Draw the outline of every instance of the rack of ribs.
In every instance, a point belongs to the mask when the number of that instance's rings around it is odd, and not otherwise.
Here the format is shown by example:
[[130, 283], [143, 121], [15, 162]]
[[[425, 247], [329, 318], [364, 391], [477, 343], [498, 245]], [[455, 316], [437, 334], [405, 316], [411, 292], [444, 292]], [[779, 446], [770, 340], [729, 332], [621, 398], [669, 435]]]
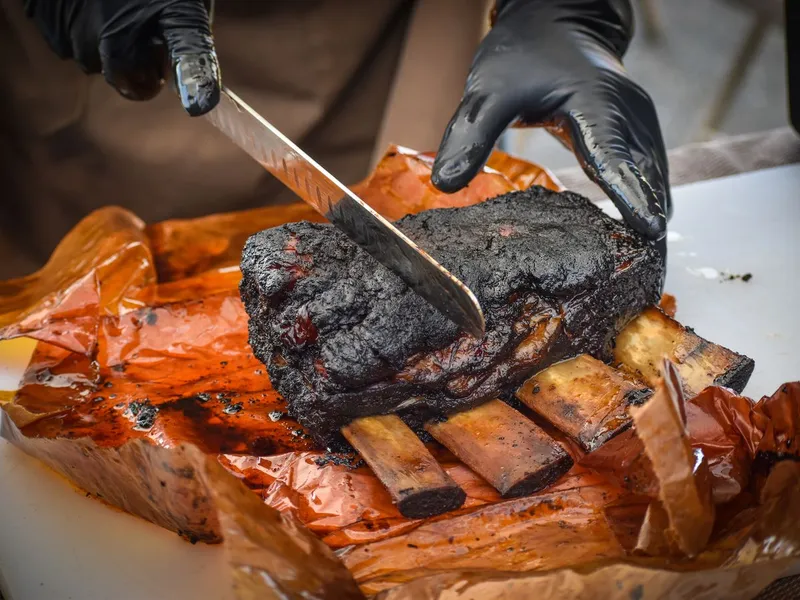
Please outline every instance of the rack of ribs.
[[[615, 357], [614, 340], [625, 327], [660, 298], [664, 274], [663, 258], [654, 246], [577, 194], [534, 187], [463, 208], [430, 210], [398, 220], [397, 226], [469, 287], [478, 298], [486, 317], [486, 335], [480, 340], [461, 332], [394, 275], [330, 225], [300, 222], [265, 230], [250, 237], [243, 252], [241, 293], [249, 318], [249, 342], [256, 356], [267, 366], [273, 386], [288, 400], [291, 415], [307, 427], [321, 444], [334, 447], [344, 437], [360, 452], [377, 473], [405, 515], [424, 516], [458, 507], [464, 498], [422, 445], [408, 444], [409, 427], [434, 436], [506, 496], [528, 494], [549, 484], [573, 466], [569, 454], [535, 423], [498, 399], [511, 397], [525, 381], [554, 364], [583, 355], [596, 363], [579, 362], [569, 368], [597, 369]], [[594, 431], [569, 423], [581, 444], [597, 445], [629, 426], [623, 400], [647, 398], [647, 386], [626, 378], [616, 381], [623, 391], [604, 401], [621, 403], [613, 428], [599, 426]], [[489, 441], [488, 424], [509, 433]], [[394, 418], [375, 421], [374, 416], [394, 414]], [[425, 474], [409, 483], [407, 473]]]

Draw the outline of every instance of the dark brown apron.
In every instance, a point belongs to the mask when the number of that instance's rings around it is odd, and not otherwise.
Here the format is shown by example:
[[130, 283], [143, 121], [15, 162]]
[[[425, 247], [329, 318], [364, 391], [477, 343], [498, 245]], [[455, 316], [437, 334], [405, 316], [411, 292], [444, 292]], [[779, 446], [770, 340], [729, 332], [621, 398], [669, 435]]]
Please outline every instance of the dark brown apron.
[[[151, 102], [134, 103], [121, 98], [98, 76], [86, 77], [73, 62], [58, 60], [23, 13], [20, 0], [0, 0], [0, 203], [0, 278], [22, 275], [42, 265], [58, 241], [86, 214], [110, 203], [128, 208], [148, 222], [242, 209], [290, 200], [292, 196], [258, 165], [201, 119], [187, 119], [175, 97], [167, 89]], [[459, 96], [485, 13], [484, 0], [313, 0], [289, 2], [242, 0], [217, 0], [214, 30], [225, 82], [344, 182], [352, 183], [365, 176], [372, 158], [390, 141], [418, 147], [435, 148]], [[410, 22], [415, 23], [405, 46], [403, 42]]]

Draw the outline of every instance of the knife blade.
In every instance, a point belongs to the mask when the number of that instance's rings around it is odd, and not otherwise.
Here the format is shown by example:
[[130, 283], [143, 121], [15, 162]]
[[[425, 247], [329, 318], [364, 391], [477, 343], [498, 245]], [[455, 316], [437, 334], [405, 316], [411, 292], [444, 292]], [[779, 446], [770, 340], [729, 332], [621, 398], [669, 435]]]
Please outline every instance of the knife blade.
[[291, 190], [325, 217], [359, 246], [402, 279], [411, 289], [458, 326], [478, 339], [484, 336], [485, 322], [480, 305], [471, 290], [318, 164], [295, 144], [230, 90], [225, 88], [215, 109], [206, 114], [205, 118]]

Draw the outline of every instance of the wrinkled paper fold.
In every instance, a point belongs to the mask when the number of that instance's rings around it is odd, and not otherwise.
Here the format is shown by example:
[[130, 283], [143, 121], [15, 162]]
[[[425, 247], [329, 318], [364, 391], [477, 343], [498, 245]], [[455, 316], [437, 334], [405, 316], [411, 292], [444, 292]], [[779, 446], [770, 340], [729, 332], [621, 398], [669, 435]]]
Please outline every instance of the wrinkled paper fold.
[[[683, 398], [669, 366], [653, 398], [633, 415], [635, 426], [587, 456], [556, 484], [531, 496], [507, 500], [441, 447], [430, 446], [439, 463], [469, 496], [462, 509], [422, 521], [402, 517], [375, 476], [353, 456], [332, 457], [314, 449], [301, 426], [285, 415], [286, 407], [247, 345], [247, 319], [238, 296], [239, 256], [246, 237], [261, 229], [300, 219], [322, 220], [306, 206], [295, 204], [146, 226], [128, 211], [111, 207], [92, 213], [67, 235], [41, 272], [0, 284], [0, 339], [25, 336], [39, 340], [18, 392], [0, 396], [1, 435], [95, 496], [195, 541], [224, 543], [236, 598], [352, 598], [379, 593], [382, 598], [673, 598], [750, 597], [800, 557], [800, 465], [795, 461], [800, 443], [800, 384], [789, 384], [757, 403], [720, 388], [709, 388], [692, 398]], [[431, 155], [393, 147], [369, 178], [353, 187], [375, 209], [392, 219], [428, 208], [465, 206], [534, 184], [561, 189], [548, 171], [497, 152], [469, 187], [454, 195], [442, 195], [430, 184]]]

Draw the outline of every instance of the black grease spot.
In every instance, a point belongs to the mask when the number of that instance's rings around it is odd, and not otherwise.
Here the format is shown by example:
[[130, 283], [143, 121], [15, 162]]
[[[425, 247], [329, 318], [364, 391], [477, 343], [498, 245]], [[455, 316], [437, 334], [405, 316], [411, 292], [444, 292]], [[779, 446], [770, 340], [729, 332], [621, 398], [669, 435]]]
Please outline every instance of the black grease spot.
[[275, 454], [278, 449], [274, 441], [267, 437], [258, 437], [251, 442], [250, 447], [250, 453], [254, 456], [269, 456]]
[[148, 430], [152, 428], [155, 422], [156, 417], [159, 411], [159, 408], [151, 404], [149, 399], [146, 398], [142, 401], [133, 401], [128, 406], [128, 411], [135, 419], [135, 428], [143, 430]]
[[52, 372], [49, 368], [45, 368], [36, 372], [35, 377], [37, 383], [46, 383], [52, 380], [53, 376]]
[[240, 402], [234, 404], [228, 403], [222, 411], [226, 414], [233, 415], [239, 413], [243, 408], [243, 404]]
[[318, 467], [323, 467], [331, 464], [339, 466], [343, 466], [354, 470], [366, 465], [365, 461], [356, 454], [352, 453], [334, 453], [329, 452], [313, 460]]

